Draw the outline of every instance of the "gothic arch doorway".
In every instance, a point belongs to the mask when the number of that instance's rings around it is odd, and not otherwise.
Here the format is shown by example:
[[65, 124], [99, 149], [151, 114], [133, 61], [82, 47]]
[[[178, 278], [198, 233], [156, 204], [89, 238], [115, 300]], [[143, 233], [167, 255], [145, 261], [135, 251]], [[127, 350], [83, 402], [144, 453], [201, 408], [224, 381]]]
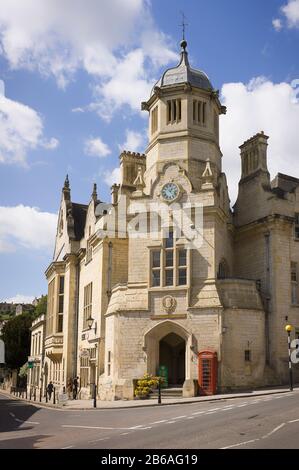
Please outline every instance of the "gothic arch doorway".
[[[167, 320], [157, 324], [148, 330], [144, 336], [144, 344], [143, 349], [146, 355], [147, 368], [147, 372], [153, 375], [157, 374], [161, 365], [165, 365], [169, 370], [169, 380], [172, 385], [183, 385], [184, 381], [190, 379], [191, 373], [191, 349], [193, 338], [192, 333], [187, 330], [181, 325], [173, 321]], [[173, 362], [175, 356], [177, 361]]]
[[166, 367], [168, 374], [168, 386], [175, 386], [177, 385], [182, 386], [185, 380], [185, 359], [186, 343], [184, 339], [177, 334], [172, 332], [168, 334], [161, 339], [159, 343], [159, 367], [163, 366]]

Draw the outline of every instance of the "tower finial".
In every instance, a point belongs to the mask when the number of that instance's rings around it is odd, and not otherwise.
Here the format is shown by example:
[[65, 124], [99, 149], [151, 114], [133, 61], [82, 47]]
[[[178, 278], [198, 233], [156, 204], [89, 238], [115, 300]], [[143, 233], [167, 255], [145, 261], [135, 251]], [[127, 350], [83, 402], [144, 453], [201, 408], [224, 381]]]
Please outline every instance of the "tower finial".
[[70, 185], [69, 184], [69, 180], [68, 175], [67, 173], [64, 184], [64, 189], [69, 189]]
[[185, 22], [186, 18], [185, 14], [181, 10], [182, 19], [182, 23], [180, 25], [182, 28], [182, 36], [181, 47], [185, 50], [187, 46], [187, 41], [185, 39], [185, 28], [188, 24]]
[[97, 198], [97, 184], [95, 183], [94, 182], [93, 187], [92, 197], [96, 202]]

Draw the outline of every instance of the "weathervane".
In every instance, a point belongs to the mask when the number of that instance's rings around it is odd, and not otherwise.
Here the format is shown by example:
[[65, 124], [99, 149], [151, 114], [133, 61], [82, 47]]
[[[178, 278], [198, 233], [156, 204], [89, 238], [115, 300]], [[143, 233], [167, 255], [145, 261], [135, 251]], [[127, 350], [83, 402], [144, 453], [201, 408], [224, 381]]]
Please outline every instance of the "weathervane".
[[183, 40], [185, 40], [185, 27], [189, 25], [184, 21], [187, 19], [183, 11], [180, 12], [182, 16], [182, 23], [178, 26], [182, 26], [182, 32]]

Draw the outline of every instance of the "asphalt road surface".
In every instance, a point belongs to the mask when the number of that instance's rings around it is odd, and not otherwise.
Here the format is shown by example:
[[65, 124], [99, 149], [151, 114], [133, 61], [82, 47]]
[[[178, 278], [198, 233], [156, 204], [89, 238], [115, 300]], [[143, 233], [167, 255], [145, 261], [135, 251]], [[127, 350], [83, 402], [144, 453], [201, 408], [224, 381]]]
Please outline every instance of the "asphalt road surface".
[[299, 449], [299, 391], [256, 397], [172, 405], [168, 406], [104, 410], [61, 410], [34, 406], [20, 400], [12, 399], [0, 393], [0, 449], [7, 449], [126, 449], [288, 449]]

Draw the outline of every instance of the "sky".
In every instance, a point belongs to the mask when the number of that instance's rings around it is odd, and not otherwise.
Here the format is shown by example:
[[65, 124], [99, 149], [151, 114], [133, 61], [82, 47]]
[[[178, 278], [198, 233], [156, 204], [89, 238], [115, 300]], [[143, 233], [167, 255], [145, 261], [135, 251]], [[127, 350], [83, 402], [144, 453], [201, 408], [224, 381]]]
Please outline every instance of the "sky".
[[299, 53], [299, 0], [212, 0], [208, 2], [199, 0], [1, 0], [0, 11], [0, 288], [0, 301], [28, 302], [48, 291], [44, 271], [52, 260], [61, 190], [66, 174], [70, 177], [72, 201], [88, 204], [93, 184], [97, 183], [100, 200], [110, 201], [110, 186], [119, 179], [119, 154], [123, 149], [144, 152], [147, 141], [147, 113], [141, 111], [140, 103], [148, 99], [151, 88], [167, 67], [174, 66], [179, 60], [179, 44], [182, 37], [181, 12], [186, 16], [186, 36], [191, 65], [206, 72], [215, 88], [219, 90], [222, 104], [227, 105], [227, 114], [221, 117], [220, 128], [223, 168], [227, 175], [232, 206], [236, 198], [240, 173], [239, 145], [262, 129], [269, 136], [268, 165], [272, 178], [279, 171], [299, 178]]

